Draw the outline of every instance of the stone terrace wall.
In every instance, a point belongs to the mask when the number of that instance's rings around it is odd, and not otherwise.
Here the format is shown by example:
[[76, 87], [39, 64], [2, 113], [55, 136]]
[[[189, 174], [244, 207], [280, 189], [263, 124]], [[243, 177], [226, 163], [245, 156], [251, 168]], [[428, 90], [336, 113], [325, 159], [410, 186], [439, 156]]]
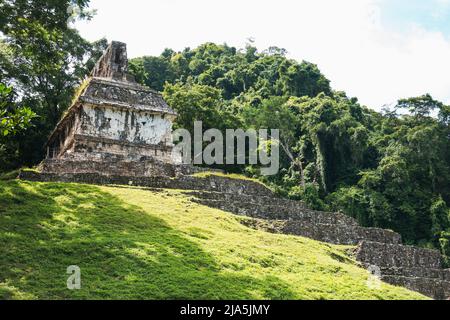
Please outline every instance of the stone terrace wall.
[[[64, 174], [85, 174], [89, 176], [93, 173], [98, 173], [99, 176], [108, 176], [113, 172], [114, 176], [125, 177], [174, 177], [184, 175], [191, 175], [195, 173], [204, 172], [205, 169], [188, 165], [174, 165], [158, 160], [153, 157], [141, 156], [132, 157], [105, 153], [92, 153], [81, 158], [76, 154], [69, 155], [60, 159], [46, 159], [42, 161], [39, 167], [39, 172], [48, 173], [58, 176]], [[96, 177], [87, 178], [93, 181], [86, 181], [86, 183], [96, 183]], [[223, 171], [207, 169], [208, 171], [221, 173]], [[82, 176], [76, 179], [83, 180]]]
[[44, 172], [56, 174], [60, 172], [76, 174], [87, 174], [91, 172], [113, 172], [118, 175], [127, 176], [175, 176], [176, 172], [173, 166], [158, 162], [150, 159], [146, 160], [138, 161], [97, 161], [90, 159], [73, 161], [69, 159], [48, 159], [41, 162], [40, 169]]
[[[223, 193], [240, 194], [244, 193], [250, 195], [274, 196], [271, 190], [265, 187], [264, 185], [247, 180], [240, 180], [217, 176], [213, 175], [202, 178], [191, 176], [182, 175], [174, 178], [165, 176], [142, 177], [124, 176], [115, 175], [108, 176], [95, 173], [65, 173], [61, 174], [55, 173], [41, 173], [29, 171], [22, 171], [19, 178], [25, 180], [45, 182], [65, 182], [82, 183], [100, 185], [130, 185], [154, 188], [173, 189], [198, 190], [208, 190]], [[184, 171], [188, 171], [192, 169], [180, 167], [179, 170]]]
[[366, 240], [379, 241], [384, 243], [395, 244], [401, 243], [401, 239], [400, 235], [394, 232], [387, 230], [349, 225], [337, 225], [326, 223], [319, 223], [306, 220], [292, 220], [288, 221], [282, 220], [272, 221], [252, 219], [241, 221], [245, 225], [257, 229], [273, 233], [287, 234], [301, 236], [328, 243], [348, 245], [358, 245], [360, 241]]
[[442, 269], [442, 258], [438, 251], [397, 244], [390, 244], [366, 241], [362, 241], [356, 251], [356, 258], [365, 266], [376, 266], [380, 268], [382, 280], [391, 284], [405, 287], [412, 290], [417, 291], [427, 296], [442, 300], [450, 298], [450, 269], [446, 270]]

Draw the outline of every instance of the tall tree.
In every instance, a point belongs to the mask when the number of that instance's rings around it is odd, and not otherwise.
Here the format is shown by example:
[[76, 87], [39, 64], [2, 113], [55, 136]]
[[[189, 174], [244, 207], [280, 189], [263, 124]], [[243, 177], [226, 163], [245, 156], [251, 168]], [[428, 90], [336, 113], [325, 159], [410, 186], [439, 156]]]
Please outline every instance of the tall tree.
[[52, 0], [48, 1], [38, 0], [0, 0], [0, 31], [2, 35], [0, 42], [0, 73], [4, 82], [15, 87], [21, 100], [33, 110], [39, 117], [35, 126], [18, 144], [21, 161], [26, 164], [32, 164], [40, 160], [43, 153], [42, 147], [46, 138], [70, 104], [74, 90], [88, 73], [87, 63], [93, 55], [98, 55], [101, 47], [105, 45], [104, 40], [93, 45], [82, 38], [75, 29], [70, 28], [69, 22], [71, 18], [86, 19], [92, 14], [87, 10], [89, 0]]
[[12, 87], [8, 87], [4, 84], [0, 82], [0, 137], [9, 137], [18, 133], [24, 130], [30, 126], [31, 122], [35, 115], [29, 108], [17, 105], [14, 101], [14, 96], [15, 94]]
[[17, 135], [21, 133], [32, 125], [32, 121], [36, 115], [28, 108], [15, 103], [15, 93], [12, 87], [9, 87], [2, 83], [0, 83], [0, 172], [11, 167], [11, 161], [14, 157], [10, 155], [18, 150], [11, 147], [10, 141], [14, 139]]

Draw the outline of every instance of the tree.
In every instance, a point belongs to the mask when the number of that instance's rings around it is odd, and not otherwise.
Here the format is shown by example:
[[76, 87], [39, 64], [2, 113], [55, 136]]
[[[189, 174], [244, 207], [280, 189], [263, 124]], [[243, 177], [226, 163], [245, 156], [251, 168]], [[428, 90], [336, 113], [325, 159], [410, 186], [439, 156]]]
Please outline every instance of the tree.
[[302, 151], [298, 146], [299, 138], [299, 122], [295, 114], [291, 110], [286, 97], [270, 97], [255, 105], [250, 102], [246, 107], [242, 109], [242, 113], [246, 126], [257, 130], [262, 129], [276, 129], [280, 130], [280, 138], [278, 142], [289, 160], [289, 171], [292, 175], [297, 169], [300, 170], [300, 175], [301, 187], [306, 187], [305, 182], [303, 166]]
[[398, 109], [407, 109], [410, 113], [416, 117], [421, 117], [429, 116], [434, 110], [439, 109], [443, 107], [442, 103], [433, 99], [430, 94], [426, 94], [422, 96], [399, 100], [396, 107]]
[[7, 31], [5, 34], [12, 32], [18, 32], [23, 24], [19, 21], [20, 19], [38, 22], [42, 28], [51, 30], [53, 29], [62, 30], [67, 28], [67, 22], [73, 13], [69, 10], [69, 6], [74, 6], [78, 7], [79, 11], [78, 13], [80, 18], [89, 18], [92, 13], [86, 10], [90, 0], [34, 0], [30, 1], [22, 0], [2, 0], [0, 3], [2, 11], [0, 18], [0, 25], [2, 32]]
[[11, 143], [15, 137], [23, 133], [32, 125], [32, 121], [37, 116], [28, 108], [20, 105], [15, 102], [15, 94], [13, 88], [9, 87], [2, 83], [0, 83], [0, 172], [6, 170], [14, 168], [16, 166], [17, 156], [17, 148], [15, 147], [11, 148]]
[[76, 30], [68, 28], [67, 21], [70, 16], [69, 5], [76, 4], [84, 8], [89, 1], [5, 1], [4, 9], [0, 25], [0, 30], [4, 35], [3, 41], [10, 52], [9, 57], [2, 56], [2, 67], [5, 71], [6, 78], [34, 109], [40, 109], [40, 115], [45, 117], [48, 127], [53, 127], [58, 121], [62, 113], [70, 102], [74, 88], [87, 73], [84, 64], [91, 46], [88, 42], [81, 38]]
[[31, 124], [31, 122], [36, 115], [29, 108], [17, 106], [14, 102], [14, 92], [12, 87], [8, 87], [4, 84], [0, 82], [0, 136], [4, 138], [12, 136], [28, 128]]
[[20, 157], [20, 165], [25, 164], [32, 165], [39, 161], [44, 153], [42, 147], [48, 135], [60, 119], [65, 110], [69, 107], [75, 89], [86, 75], [105, 45], [105, 40], [93, 44], [89, 43], [80, 36], [77, 31], [68, 26], [68, 19], [73, 15], [70, 6], [77, 5], [80, 9], [77, 18], [84, 19], [91, 17], [91, 13], [86, 10], [89, 2], [85, 0], [56, 0], [46, 1], [40, 0], [26, 1], [22, 0], [14, 1], [3, 0], [1, 4], [0, 29], [2, 36], [0, 40], [0, 73], [5, 83], [14, 86], [22, 103], [27, 105], [39, 116], [33, 128], [29, 130], [27, 135], [18, 141], [10, 141], [17, 146]]
[[[375, 168], [361, 171], [360, 178], [356, 188], [344, 186], [327, 199], [333, 208], [340, 207], [357, 218], [361, 222], [366, 225], [390, 228], [402, 234], [406, 242], [438, 245], [439, 235], [448, 228], [448, 205], [450, 198], [449, 190], [450, 172], [449, 160], [450, 152], [448, 140], [448, 125], [438, 119], [429, 116], [433, 109], [444, 107], [441, 103], [434, 100], [429, 96], [400, 100], [397, 109], [407, 107], [413, 114], [400, 116], [391, 114], [383, 117], [370, 134], [369, 143], [379, 156]], [[348, 199], [351, 194], [358, 195], [354, 197], [350, 205], [343, 200]]]
[[188, 48], [181, 52], [176, 53], [168, 48], [158, 57], [145, 57], [133, 59], [130, 64], [130, 68], [139, 81], [157, 90], [162, 90], [165, 82], [173, 84], [177, 81], [185, 83], [189, 82], [214, 87], [220, 89], [223, 98], [229, 100], [249, 92], [255, 92], [265, 99], [275, 95], [288, 96], [306, 96], [313, 97], [322, 92], [331, 94], [330, 82], [320, 71], [316, 65], [304, 61], [300, 63], [286, 58], [286, 50], [274, 47], [259, 54], [255, 48], [248, 44], [244, 50], [238, 50], [225, 44], [219, 45], [212, 43], [206, 43], [192, 50]]
[[173, 69], [174, 68], [170, 62], [171, 58], [171, 50], [166, 50], [161, 56], [157, 57], [144, 57], [131, 60], [130, 65], [130, 69], [136, 77], [137, 81], [142, 83], [155, 90], [162, 91], [164, 88], [165, 81], [174, 82], [175, 78], [175, 73]]
[[179, 83], [172, 85], [167, 83], [163, 95], [168, 104], [176, 110], [178, 114], [175, 128], [183, 128], [188, 130], [193, 134], [194, 121], [202, 121], [204, 130], [215, 128], [221, 130], [238, 126], [238, 120], [234, 117], [221, 98], [221, 94], [220, 90], [209, 86], [196, 84], [184, 84]]

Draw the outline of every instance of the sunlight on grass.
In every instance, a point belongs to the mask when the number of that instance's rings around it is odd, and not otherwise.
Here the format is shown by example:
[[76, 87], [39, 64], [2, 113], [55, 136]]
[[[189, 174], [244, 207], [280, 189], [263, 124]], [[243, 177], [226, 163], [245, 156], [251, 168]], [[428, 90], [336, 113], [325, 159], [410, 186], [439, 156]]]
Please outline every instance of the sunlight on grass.
[[[383, 283], [381, 290], [371, 290], [366, 286], [367, 273], [347, 256], [348, 246], [334, 246], [299, 237], [271, 234], [247, 228], [238, 222], [240, 217], [194, 203], [184, 191], [162, 190], [158, 192], [133, 188], [91, 186], [74, 184], [3, 181], [0, 185], [0, 299], [241, 299], [424, 299], [422, 295]], [[68, 265], [80, 265], [82, 276], [82, 289], [71, 291], [66, 288]]]
[[205, 172], [201, 172], [193, 174], [192, 176], [199, 178], [207, 178], [211, 176], [223, 177], [224, 178], [239, 180], [243, 180], [255, 182], [264, 185], [264, 183], [257, 179], [248, 177], [244, 175], [240, 174], [227, 173], [215, 172], [211, 172], [207, 171]]

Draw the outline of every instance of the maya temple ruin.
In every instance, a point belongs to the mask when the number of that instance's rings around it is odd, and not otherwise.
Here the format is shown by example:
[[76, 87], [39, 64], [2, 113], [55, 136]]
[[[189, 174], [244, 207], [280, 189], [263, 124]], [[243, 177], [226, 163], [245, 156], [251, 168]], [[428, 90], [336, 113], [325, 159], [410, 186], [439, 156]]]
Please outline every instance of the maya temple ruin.
[[[169, 164], [173, 163], [172, 123], [176, 117], [176, 112], [169, 107], [162, 97], [160, 93], [136, 83], [133, 76], [128, 73], [128, 65], [126, 44], [118, 42], [112, 42], [93, 70], [90, 76], [81, 87], [75, 101], [66, 113], [51, 135], [46, 146], [46, 159], [42, 164], [44, 171], [53, 172], [98, 172], [115, 174], [120, 173], [130, 175], [151, 175], [144, 169], [139, 172], [135, 170], [152, 163], [159, 162]], [[130, 167], [131, 162], [139, 168]]]
[[390, 230], [363, 227], [354, 219], [341, 213], [319, 212], [310, 209], [302, 202], [282, 198], [264, 185], [251, 180], [234, 179], [219, 175], [196, 176], [191, 174], [202, 169], [177, 163], [171, 136], [172, 124], [177, 115], [167, 104], [159, 93], [136, 83], [127, 70], [127, 59], [126, 44], [113, 42], [99, 61], [89, 78], [81, 88], [75, 101], [52, 134], [46, 146], [47, 156], [37, 171], [21, 171], [20, 178], [33, 181], [73, 182], [95, 184], [130, 185], [155, 189], [180, 189], [192, 196], [192, 201], [246, 217], [239, 221], [248, 227], [265, 231], [306, 237], [328, 243], [353, 246], [353, 258], [361, 267], [379, 274], [380, 279], [391, 284], [405, 287], [436, 299], [450, 299], [450, 269], [444, 269], [440, 251], [404, 245], [399, 234]]

